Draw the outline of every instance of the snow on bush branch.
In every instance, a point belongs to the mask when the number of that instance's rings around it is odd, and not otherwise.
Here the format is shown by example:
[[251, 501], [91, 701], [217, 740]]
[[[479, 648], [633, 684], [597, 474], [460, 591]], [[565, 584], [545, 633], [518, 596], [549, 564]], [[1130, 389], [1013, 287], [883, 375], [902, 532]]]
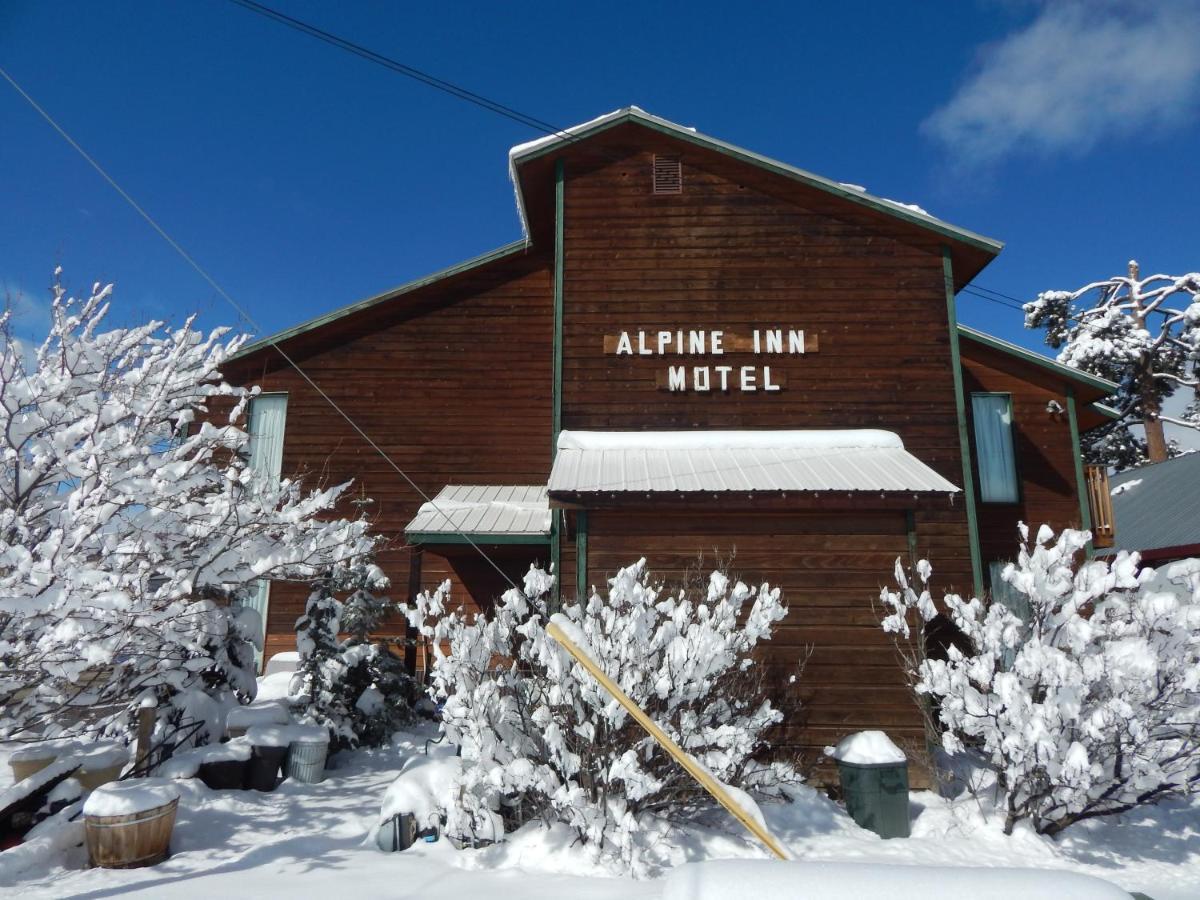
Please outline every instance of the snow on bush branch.
[[[1200, 559], [1172, 563], [1165, 572], [1170, 587], [1163, 588], [1153, 569], [1138, 570], [1138, 555], [1122, 552], [1111, 562], [1096, 560], [1075, 564], [1091, 535], [1066, 529], [1057, 537], [1044, 525], [1032, 543], [1022, 523], [1019, 559], [1004, 569], [1003, 580], [1029, 603], [1023, 620], [999, 602], [945, 595], [943, 607], [973, 648], [969, 655], [951, 645], [945, 659], [923, 658], [912, 675], [916, 690], [934, 702], [948, 753], [977, 748], [995, 769], [1006, 812], [1005, 831], [1028, 819], [1039, 833], [1054, 834], [1080, 820], [1119, 813], [1169, 796], [1196, 792], [1200, 785]], [[899, 590], [883, 589], [884, 630], [908, 639], [912, 620], [929, 622], [938, 612], [927, 587], [932, 569], [922, 560], [915, 571], [921, 589], [911, 586], [898, 560], [895, 573]]]
[[[494, 829], [499, 818], [513, 826], [529, 819], [566, 823], [586, 842], [637, 867], [639, 818], [647, 813], [677, 819], [709, 804], [707, 795], [546, 631], [552, 576], [531, 567], [522, 590], [508, 590], [488, 616], [469, 617], [449, 609], [449, 584], [419, 597], [409, 616], [433, 645], [433, 694], [444, 701], [443, 721], [450, 740], [463, 746], [464, 768], [458, 807], [450, 812], [452, 829]], [[606, 597], [595, 592], [582, 603], [565, 605], [560, 612], [578, 629], [597, 664], [676, 741], [721, 780], [754, 792], [769, 793], [794, 774], [787, 766], [756, 763], [753, 757], [767, 746], [766, 731], [784, 718], [762, 691], [762, 667], [753, 665], [749, 655], [787, 613], [777, 590], [765, 584], [755, 590], [714, 571], [705, 584], [671, 594], [652, 582], [643, 559], [612, 577]]]
[[[152, 693], [199, 709], [206, 694], [254, 695], [252, 634], [222, 605], [262, 577], [307, 578], [372, 549], [365, 522], [328, 518], [346, 485], [305, 492], [297, 481], [276, 482], [253, 471], [246, 460], [249, 438], [240, 425], [253, 392], [223, 384], [218, 368], [244, 343], [221, 328], [204, 336], [189, 320], [175, 330], [157, 322], [102, 331], [112, 288], [95, 286], [86, 301], [69, 300], [56, 283], [49, 335], [34, 354], [25, 354], [5, 315], [0, 321], [0, 702], [0, 737], [113, 724], [137, 698]], [[213, 400], [230, 412], [218, 416]]]

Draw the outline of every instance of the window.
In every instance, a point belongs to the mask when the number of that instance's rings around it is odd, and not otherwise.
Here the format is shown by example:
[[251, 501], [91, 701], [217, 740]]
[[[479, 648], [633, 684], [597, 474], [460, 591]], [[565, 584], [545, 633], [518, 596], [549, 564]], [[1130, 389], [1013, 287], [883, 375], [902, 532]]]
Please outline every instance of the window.
[[[256, 472], [260, 472], [277, 481], [281, 476], [284, 432], [286, 422], [287, 394], [283, 393], [259, 394], [252, 399], [249, 410], [247, 429], [249, 436], [249, 467]], [[254, 593], [244, 605], [257, 611], [262, 621], [262, 633], [265, 637], [270, 589], [270, 580], [264, 579], [257, 583]], [[263, 647], [256, 649], [256, 657], [261, 667]]]
[[971, 397], [977, 467], [979, 474], [979, 486], [981, 501], [991, 503], [1016, 503], [1019, 499], [1019, 488], [1016, 470], [1012, 428], [1011, 395], [996, 393], [973, 393]]
[[273, 393], [258, 395], [251, 402], [249, 411], [248, 424], [250, 458], [249, 465], [254, 471], [266, 474], [277, 481], [281, 474], [284, 431], [286, 421], [287, 393]]

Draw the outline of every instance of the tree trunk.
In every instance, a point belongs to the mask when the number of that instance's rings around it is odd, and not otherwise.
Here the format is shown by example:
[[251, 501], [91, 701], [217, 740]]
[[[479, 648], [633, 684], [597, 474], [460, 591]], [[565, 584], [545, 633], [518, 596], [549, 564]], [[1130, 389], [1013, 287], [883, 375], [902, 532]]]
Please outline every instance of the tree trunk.
[[1159, 416], [1159, 406], [1157, 402], [1149, 399], [1143, 399], [1144, 426], [1149, 462], [1154, 463], [1165, 461], [1168, 456], [1164, 425]]

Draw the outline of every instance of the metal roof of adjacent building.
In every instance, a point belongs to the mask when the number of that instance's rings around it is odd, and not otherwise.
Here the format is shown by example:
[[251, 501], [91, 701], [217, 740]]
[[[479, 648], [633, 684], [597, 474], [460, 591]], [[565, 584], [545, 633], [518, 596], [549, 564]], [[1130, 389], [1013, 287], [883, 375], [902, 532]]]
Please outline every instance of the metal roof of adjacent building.
[[1115, 528], [1113, 547], [1104, 549], [1104, 554], [1113, 554], [1121, 550], [1138, 551], [1154, 556], [1169, 558], [1170, 553], [1155, 553], [1181, 547], [1181, 555], [1196, 555], [1195, 545], [1200, 545], [1200, 452], [1193, 452], [1162, 462], [1142, 466], [1114, 475], [1110, 480]]
[[562, 432], [549, 484], [550, 493], [569, 494], [621, 492], [854, 492], [951, 493], [960, 489], [908, 452], [894, 433], [863, 430], [822, 431]]
[[466, 543], [465, 535], [477, 542], [518, 542], [541, 541], [548, 538], [551, 522], [546, 486], [537, 485], [451, 485], [444, 487], [431, 502], [424, 503], [405, 529], [406, 538], [413, 543]]

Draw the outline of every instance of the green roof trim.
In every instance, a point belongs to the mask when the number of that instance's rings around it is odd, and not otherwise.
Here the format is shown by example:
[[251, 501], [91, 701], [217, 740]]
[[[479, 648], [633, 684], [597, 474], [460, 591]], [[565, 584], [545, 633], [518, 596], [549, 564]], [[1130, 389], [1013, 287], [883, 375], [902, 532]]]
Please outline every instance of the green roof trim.
[[1040, 354], [964, 325], [958, 324], [958, 330], [961, 335], [1000, 352], [1010, 355], [1054, 373], [1066, 379], [1080, 383], [1101, 391], [1108, 395], [1116, 393], [1119, 389], [1119, 385], [1106, 379], [1086, 373], [1058, 362]]
[[1123, 418], [1122, 414], [1117, 410], [1102, 403], [1097, 402], [1089, 404], [1089, 408], [1108, 418], [1115, 420]]
[[339, 308], [249, 344], [230, 359], [236, 360], [273, 345], [316, 329], [349, 315], [372, 307], [423, 287], [527, 250], [529, 244], [524, 240], [520, 240], [403, 284], [381, 293]]
[[[995, 256], [1003, 249], [1003, 243], [907, 208], [899, 203], [846, 187], [840, 183], [649, 114], [635, 107], [627, 107], [580, 127], [549, 135], [541, 142], [511, 156], [510, 163], [514, 169], [521, 164], [559, 150], [564, 143], [582, 140], [629, 122], [633, 122], [700, 147], [717, 151], [738, 160], [803, 183], [838, 197], [922, 227]], [[528, 234], [528, 229], [523, 202], [518, 188], [519, 211]]]
[[547, 534], [523, 534], [505, 533], [501, 534], [438, 532], [405, 532], [405, 538], [411, 544], [436, 545], [548, 545], [551, 537]]

